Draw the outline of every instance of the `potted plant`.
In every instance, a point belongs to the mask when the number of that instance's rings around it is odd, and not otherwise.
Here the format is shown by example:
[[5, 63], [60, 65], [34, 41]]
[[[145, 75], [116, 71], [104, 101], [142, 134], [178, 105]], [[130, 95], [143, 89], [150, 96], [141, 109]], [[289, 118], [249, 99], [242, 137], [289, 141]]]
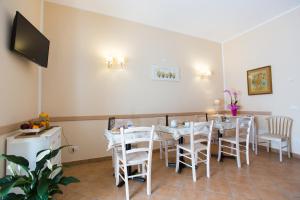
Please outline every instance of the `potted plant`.
[[[37, 153], [36, 160], [36, 166], [35, 170], [30, 170], [28, 160], [23, 157], [13, 155], [9, 155], [1, 154], [0, 159], [9, 161], [8, 169], [11, 175], [8, 175], [0, 179], [0, 199], [7, 200], [54, 200], [54, 194], [62, 194], [62, 191], [60, 189], [60, 185], [68, 185], [71, 183], [76, 183], [80, 181], [73, 177], [67, 177], [63, 176], [63, 170], [62, 166], [55, 164], [54, 165], [51, 163], [51, 159], [57, 156], [60, 150], [68, 146], [63, 146], [59, 148], [54, 150], [49, 149], [43, 150]], [[17, 194], [11, 191], [16, 187], [22, 191]]]
[[226, 107], [231, 110], [232, 116], [237, 116], [238, 109], [241, 107], [238, 105], [238, 100], [237, 96], [238, 96], [237, 92], [233, 91], [232, 93], [230, 90], [226, 90], [224, 91], [225, 95], [227, 93], [229, 95], [230, 99], [230, 104]]

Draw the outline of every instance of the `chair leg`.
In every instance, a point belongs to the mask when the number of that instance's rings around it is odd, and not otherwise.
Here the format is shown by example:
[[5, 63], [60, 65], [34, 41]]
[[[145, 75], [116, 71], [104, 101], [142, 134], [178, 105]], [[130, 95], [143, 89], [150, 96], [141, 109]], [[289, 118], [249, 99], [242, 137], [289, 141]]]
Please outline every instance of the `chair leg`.
[[256, 139], [255, 146], [255, 154], [258, 155], [258, 147], [259, 141], [257, 135], [256, 137], [255, 141]]
[[282, 141], [280, 141], [279, 152], [280, 156], [279, 154], [280, 158], [280, 162], [282, 162]]
[[289, 138], [287, 141], [288, 158], [291, 158], [291, 143]]
[[115, 169], [115, 151], [113, 147], [112, 150], [112, 165]]
[[127, 167], [124, 163], [124, 172], [125, 186], [126, 200], [129, 200], [129, 191], [128, 176]]
[[164, 142], [160, 141], [160, 159], [162, 159], [163, 151], [163, 143]]
[[254, 126], [252, 126], [252, 151], [255, 152], [256, 148], [255, 149], [256, 144], [255, 146], [256, 140], [255, 141], [256, 136], [255, 138], [256, 133], [254, 132], [256, 132], [254, 128]]
[[198, 152], [196, 152], [195, 155], [195, 163], [197, 167], [198, 165]]
[[120, 177], [119, 172], [119, 161], [117, 161], [119, 160], [115, 161], [115, 167], [114, 165], [115, 173], [114, 171], [115, 175], [115, 182], [116, 180], [115, 184], [116, 182], [116, 187], [119, 183], [119, 177], [120, 179], [119, 175]]
[[179, 147], [177, 144], [176, 151], [176, 172], [180, 171], [179, 170]]
[[147, 195], [151, 195], [151, 164], [148, 163], [147, 172]]
[[236, 147], [236, 152], [237, 158], [236, 156], [237, 162], [238, 169], [239, 168], [241, 168], [241, 164], [240, 155], [239, 144], [237, 144]]
[[193, 152], [191, 152], [192, 164], [192, 169], [193, 181], [196, 182], [196, 166], [195, 157], [195, 153]]
[[206, 162], [206, 166], [207, 178], [210, 178], [210, 156], [208, 152], [207, 151], [207, 155], [206, 160], [207, 158]]
[[267, 144], [267, 152], [270, 152], [270, 141], [268, 139]]
[[249, 153], [249, 140], [247, 137], [246, 146], [246, 162], [248, 166], [250, 164]]
[[218, 153], [218, 162], [220, 162], [221, 158], [221, 143], [222, 145], [221, 140], [219, 140]]
[[[142, 173], [145, 174], [146, 172], [146, 165], [145, 161], [142, 165]], [[142, 177], [145, 178], [145, 177], [146, 176]], [[148, 170], [148, 169], [147, 168], [147, 170]]]
[[166, 140], [164, 144], [165, 146], [165, 150], [164, 148], [165, 154], [165, 164], [167, 168], [168, 166], [168, 143]]

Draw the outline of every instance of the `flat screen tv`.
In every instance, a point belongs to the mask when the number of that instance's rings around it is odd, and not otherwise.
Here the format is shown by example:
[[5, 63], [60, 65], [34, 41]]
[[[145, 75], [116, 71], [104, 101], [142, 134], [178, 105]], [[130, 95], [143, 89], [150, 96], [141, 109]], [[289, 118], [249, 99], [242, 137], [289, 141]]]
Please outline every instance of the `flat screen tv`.
[[22, 55], [32, 61], [43, 67], [47, 68], [48, 62], [48, 58], [50, 41], [36, 28], [20, 13], [17, 11], [14, 19], [12, 31], [11, 42], [11, 50], [16, 52]]

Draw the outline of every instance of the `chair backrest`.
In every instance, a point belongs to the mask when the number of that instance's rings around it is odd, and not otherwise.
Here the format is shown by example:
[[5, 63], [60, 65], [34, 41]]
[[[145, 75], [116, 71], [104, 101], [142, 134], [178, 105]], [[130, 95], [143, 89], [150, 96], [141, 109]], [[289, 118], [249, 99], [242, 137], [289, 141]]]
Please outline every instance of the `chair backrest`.
[[214, 121], [210, 121], [208, 122], [190, 122], [190, 147], [192, 152], [193, 152], [195, 148], [195, 144], [200, 143], [204, 141], [203, 138], [197, 138], [196, 140], [195, 136], [205, 136], [205, 141], [207, 141], [207, 147], [208, 153], [210, 153], [210, 149], [211, 141], [213, 126]]
[[[127, 155], [131, 153], [140, 152], [148, 152], [148, 162], [152, 160], [153, 140], [155, 127], [153, 126], [151, 127], [131, 127], [127, 129], [122, 128], [120, 129], [121, 137], [121, 142], [123, 158], [125, 163], [127, 163]], [[137, 144], [140, 143], [146, 144], [146, 147], [136, 147], [132, 149], [127, 150], [126, 148], [126, 144]]]
[[242, 137], [241, 131], [244, 130], [245, 130], [245, 134], [243, 134], [247, 137], [249, 137], [251, 130], [253, 127], [254, 120], [254, 116], [246, 116], [244, 117], [237, 117], [236, 120], [236, 142], [239, 143], [239, 139], [241, 135]]
[[274, 116], [267, 118], [268, 126], [268, 130], [270, 134], [283, 136], [289, 138], [291, 135], [293, 120], [293, 119], [288, 117], [282, 116]]
[[115, 117], [109, 117], [108, 122], [108, 130], [112, 130], [115, 126]]

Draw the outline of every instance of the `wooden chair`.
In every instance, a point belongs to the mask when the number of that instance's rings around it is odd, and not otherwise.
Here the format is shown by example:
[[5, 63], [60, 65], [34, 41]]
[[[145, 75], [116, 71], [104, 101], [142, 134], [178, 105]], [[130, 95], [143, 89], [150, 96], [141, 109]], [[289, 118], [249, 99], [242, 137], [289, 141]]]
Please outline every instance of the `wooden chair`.
[[[169, 160], [168, 158], [169, 152], [173, 152], [176, 151], [176, 145], [178, 142], [172, 138], [170, 137], [167, 138], [167, 136], [165, 137], [161, 140], [159, 141], [160, 145], [160, 159], [163, 159], [164, 156], [165, 160], [165, 166], [168, 167]], [[163, 133], [160, 134], [163, 135]]]
[[[270, 145], [271, 141], [273, 141], [279, 143], [279, 154], [280, 162], [282, 162], [282, 151], [283, 149], [287, 149], [289, 159], [291, 156], [291, 136], [293, 120], [292, 118], [281, 116], [273, 116], [268, 118], [267, 117], [268, 128], [268, 132], [266, 133], [257, 135], [257, 145], [264, 143], [268, 144], [267, 145], [267, 150], [269, 153], [270, 149]], [[259, 139], [264, 140], [261, 142], [259, 142]], [[256, 149], [256, 154], [257, 152], [257, 147]], [[285, 146], [283, 146], [284, 144], [285, 142]]]
[[[151, 195], [151, 174], [152, 158], [153, 142], [154, 130], [154, 126], [150, 127], [137, 127], [126, 129], [120, 128], [121, 136], [122, 152], [118, 152], [116, 156], [117, 157], [116, 162], [115, 172], [116, 178], [116, 185], [120, 184], [119, 183], [119, 176], [125, 183], [126, 200], [129, 200], [129, 190], [128, 179], [136, 177], [147, 177], [147, 195]], [[142, 166], [142, 172], [138, 174], [128, 175], [127, 167], [136, 165], [139, 167]], [[148, 145], [145, 147], [137, 147], [126, 151], [126, 144], [142, 144], [140, 143]], [[131, 134], [129, 133], [140, 134], [137, 138], [126, 138], [126, 134]], [[123, 173], [120, 173], [120, 168]]]
[[[220, 162], [222, 153], [225, 154], [231, 155], [236, 157], [237, 165], [239, 169], [241, 166], [240, 153], [241, 151], [245, 153], [247, 165], [251, 164], [250, 163], [249, 156], [249, 147], [250, 133], [254, 119], [253, 115], [252, 117], [242, 117], [236, 118], [236, 131], [235, 136], [231, 137], [226, 137], [226, 136], [219, 138], [219, 139], [218, 162], [219, 160]], [[223, 147], [231, 151], [230, 152], [226, 151], [223, 151]], [[245, 133], [242, 132], [242, 130], [245, 130]], [[245, 142], [245, 145], [240, 144]], [[223, 144], [226, 142], [227, 144]], [[226, 145], [230, 144], [230, 146]], [[243, 149], [240, 148], [242, 147]]]
[[[210, 176], [210, 161], [211, 153], [210, 155], [211, 145], [211, 137], [213, 126], [213, 121], [209, 122], [200, 122], [196, 123], [192, 122], [190, 124], [190, 140], [189, 144], [178, 144], [177, 146], [176, 165], [176, 172], [178, 172], [180, 163], [192, 168], [193, 180], [195, 183], [196, 181], [196, 166], [198, 163], [202, 163], [206, 164], [206, 166], [207, 170], [206, 170], [208, 179]], [[180, 160], [181, 155], [182, 156], [187, 160], [191, 161], [191, 164], [188, 163]], [[200, 152], [200, 155], [205, 156], [203, 160], [199, 155]], [[200, 136], [204, 136], [206, 138], [197, 138]], [[206, 146], [203, 142], [207, 143]]]

